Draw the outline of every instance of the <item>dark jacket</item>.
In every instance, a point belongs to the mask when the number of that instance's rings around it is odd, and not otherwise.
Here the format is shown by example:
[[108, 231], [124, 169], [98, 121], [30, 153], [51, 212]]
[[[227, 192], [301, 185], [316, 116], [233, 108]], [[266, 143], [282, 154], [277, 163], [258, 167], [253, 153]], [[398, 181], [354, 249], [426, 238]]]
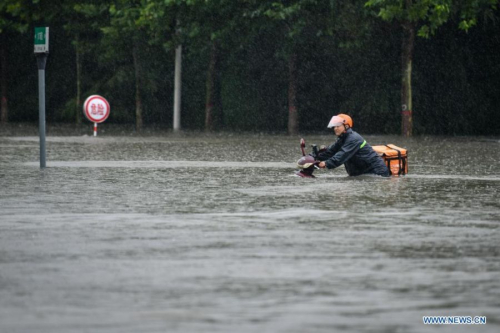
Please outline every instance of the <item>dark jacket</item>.
[[383, 160], [363, 138], [356, 132], [349, 128], [346, 132], [339, 136], [336, 142], [327, 148], [328, 149], [318, 155], [318, 159], [325, 162], [327, 168], [332, 169], [344, 164], [347, 172], [351, 176], [357, 176], [363, 174], [374, 174], [384, 176], [390, 176], [389, 171]]

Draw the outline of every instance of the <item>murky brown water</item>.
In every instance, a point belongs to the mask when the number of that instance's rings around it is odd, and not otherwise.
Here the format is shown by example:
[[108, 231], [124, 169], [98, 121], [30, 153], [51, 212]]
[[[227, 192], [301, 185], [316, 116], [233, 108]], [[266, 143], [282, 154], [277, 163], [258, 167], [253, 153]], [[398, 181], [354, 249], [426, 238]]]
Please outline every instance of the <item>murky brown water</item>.
[[[370, 144], [392, 143], [409, 148], [410, 175], [401, 178], [347, 177], [343, 168], [333, 171], [316, 171], [316, 180], [294, 177], [296, 159], [300, 158], [299, 137], [260, 135], [209, 135], [192, 133], [183, 135], [168, 134], [142, 137], [110, 136], [47, 136], [47, 168], [40, 171], [38, 137], [0, 136], [0, 332], [429, 332], [499, 332], [500, 320], [500, 138], [465, 138], [365, 136]], [[425, 326], [421, 317], [426, 315], [487, 316], [487, 325], [459, 325]], [[334, 136], [304, 135], [308, 143], [332, 143]]]

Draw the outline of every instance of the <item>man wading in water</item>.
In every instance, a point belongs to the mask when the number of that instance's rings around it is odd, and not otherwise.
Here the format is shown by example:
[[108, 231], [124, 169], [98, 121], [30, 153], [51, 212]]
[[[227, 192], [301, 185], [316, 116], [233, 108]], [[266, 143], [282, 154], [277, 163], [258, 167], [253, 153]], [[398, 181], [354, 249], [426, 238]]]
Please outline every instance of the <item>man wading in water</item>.
[[344, 164], [347, 172], [351, 176], [356, 176], [364, 174], [372, 174], [389, 177], [390, 173], [383, 160], [363, 138], [356, 132], [352, 130], [353, 122], [350, 116], [344, 114], [340, 114], [336, 116], [333, 116], [328, 125], [328, 128], [333, 128], [334, 132], [337, 137], [337, 141], [316, 156], [316, 159], [321, 161], [318, 166], [321, 168], [326, 168], [331, 169], [336, 168]]

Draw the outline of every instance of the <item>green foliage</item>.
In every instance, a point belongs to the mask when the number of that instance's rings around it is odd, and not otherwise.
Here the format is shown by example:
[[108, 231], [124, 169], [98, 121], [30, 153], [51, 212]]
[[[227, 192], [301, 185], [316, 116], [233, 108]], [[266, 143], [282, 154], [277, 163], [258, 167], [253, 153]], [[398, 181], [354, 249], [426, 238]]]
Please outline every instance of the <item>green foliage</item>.
[[[406, 20], [416, 23], [420, 37], [416, 41], [414, 60], [414, 118], [416, 134], [499, 134], [500, 76], [500, 37], [497, 32], [498, 1], [484, 0], [418, 0], [408, 9], [405, 1], [388, 0], [350, 1], [290, 0], [286, 1], [256, 0], [87, 0], [47, 1], [7, 0], [0, 3], [0, 30], [5, 39], [9, 68], [8, 75], [9, 121], [37, 121], [36, 65], [33, 53], [32, 27], [46, 23], [50, 28], [51, 51], [47, 65], [47, 121], [74, 121], [76, 94], [75, 51], [79, 47], [83, 57], [82, 98], [95, 93], [102, 94], [110, 101], [112, 110], [109, 122], [133, 123], [135, 107], [135, 78], [131, 47], [136, 43], [144, 80], [141, 85], [145, 126], [171, 127], [173, 103], [174, 49], [181, 42], [183, 46], [183, 90], [182, 113], [183, 129], [202, 129], [204, 125], [205, 87], [211, 45], [215, 41], [219, 47], [221, 102], [224, 115], [224, 129], [285, 132], [287, 128], [288, 55], [293, 51], [297, 55], [298, 75], [297, 99], [301, 131], [323, 131], [330, 117], [335, 113], [344, 112], [353, 115], [356, 129], [363, 133], [399, 133], [400, 117], [400, 22]], [[471, 115], [476, 119], [477, 127], [465, 126]]]
[[0, 33], [8, 30], [23, 33], [27, 33], [30, 24], [38, 22], [43, 19], [49, 21], [55, 16], [51, 11], [55, 4], [48, 3], [44, 9], [39, 0], [4, 0], [0, 2]]
[[458, 12], [460, 19], [458, 26], [461, 29], [467, 31], [477, 23], [477, 18], [480, 13], [496, 10], [498, 5], [498, 0], [417, 0], [413, 1], [401, 0], [370, 0], [365, 3], [366, 7], [378, 10], [377, 16], [386, 21], [406, 21], [420, 24], [418, 34], [421, 37], [428, 38], [436, 33], [437, 29], [448, 21], [453, 14]]
[[394, 20], [412, 22], [421, 24], [418, 31], [419, 36], [427, 38], [435, 33], [438, 27], [444, 24], [449, 18], [451, 11], [453, 0], [418, 0], [414, 1], [398, 0], [371, 0], [366, 2], [365, 6], [377, 9], [379, 9], [378, 16], [386, 21], [390, 21]]

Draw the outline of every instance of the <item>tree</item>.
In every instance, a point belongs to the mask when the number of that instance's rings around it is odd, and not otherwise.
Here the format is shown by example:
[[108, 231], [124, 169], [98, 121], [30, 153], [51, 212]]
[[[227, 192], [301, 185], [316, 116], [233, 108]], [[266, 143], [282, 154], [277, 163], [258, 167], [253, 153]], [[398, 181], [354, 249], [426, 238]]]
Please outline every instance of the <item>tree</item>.
[[7, 53], [8, 47], [8, 34], [16, 32], [19, 33], [24, 33], [28, 30], [29, 24], [33, 18], [34, 12], [30, 11], [30, 6], [26, 7], [25, 1], [19, 0], [8, 0], [0, 2], [0, 123], [7, 123], [9, 110], [8, 107], [8, 83], [7, 79], [9, 66]]
[[396, 21], [400, 23], [404, 33], [401, 52], [401, 66], [402, 70], [401, 81], [401, 109], [402, 121], [401, 132], [403, 136], [412, 136], [413, 122], [412, 87], [412, 67], [415, 38], [416, 34], [421, 37], [427, 38], [435, 33], [437, 29], [445, 23], [454, 15], [459, 16], [459, 28], [466, 31], [477, 24], [477, 19], [480, 13], [497, 9], [498, 0], [370, 0], [365, 3], [365, 7], [377, 9], [377, 16], [386, 21]]
[[95, 43], [95, 36], [99, 34], [99, 28], [104, 22], [109, 5], [104, 2], [97, 4], [90, 0], [73, 0], [63, 2], [57, 10], [60, 12], [60, 16], [65, 18], [63, 27], [66, 33], [71, 37], [75, 52], [75, 70], [76, 92], [74, 108], [74, 117], [76, 124], [82, 124], [82, 94], [84, 89], [83, 84], [83, 76], [82, 69], [85, 56], [90, 53], [96, 48]]
[[147, 38], [143, 24], [140, 23], [141, 16], [142, 4], [142, 0], [118, 0], [108, 8], [111, 15], [109, 26], [101, 28], [107, 36], [107, 40], [120, 40], [122, 50], [128, 50], [132, 57], [134, 70], [135, 108], [135, 126], [137, 131], [141, 131], [143, 127], [143, 102], [141, 92], [141, 88], [144, 83], [143, 72], [141, 62], [141, 53], [142, 45]]
[[296, 135], [299, 129], [299, 112], [297, 102], [298, 80], [298, 65], [297, 60], [301, 45], [305, 39], [304, 33], [307, 27], [315, 21], [321, 11], [320, 1], [314, 0], [294, 0], [278, 2], [276, 1], [259, 1], [252, 0], [248, 1], [254, 6], [247, 14], [248, 17], [261, 19], [257, 23], [258, 26], [263, 25], [271, 25], [271, 29], [276, 29], [282, 33], [284, 45], [280, 53], [287, 63], [288, 73], [288, 123], [287, 130], [290, 135]]
[[221, 91], [222, 64], [225, 53], [230, 50], [235, 39], [245, 39], [245, 32], [248, 21], [243, 19], [243, 16], [245, 4], [239, 3], [232, 0], [214, 0], [210, 1], [198, 0], [196, 1], [191, 1], [191, 5], [182, 20], [182, 30], [187, 42], [192, 50], [199, 54], [203, 54], [208, 53], [208, 63], [206, 72], [205, 91], [205, 112], [204, 123], [205, 131], [209, 132], [222, 127], [224, 122], [222, 106]]
[[181, 47], [184, 34], [181, 23], [184, 24], [185, 19], [188, 14], [190, 6], [196, 2], [196, 0], [168, 0], [162, 1], [147, 0], [140, 2], [142, 3], [140, 15], [136, 24], [147, 28], [151, 37], [150, 42], [155, 43], [160, 43], [167, 52], [175, 49], [175, 67], [176, 76], [174, 90], [174, 117], [173, 124], [174, 130], [178, 130], [181, 128], [180, 115], [180, 105], [181, 61], [182, 49]]
[[196, 40], [201, 40], [201, 46], [208, 48], [209, 58], [206, 75], [205, 94], [205, 121], [204, 126], [206, 131], [210, 132], [222, 126], [223, 118], [223, 114], [220, 93], [220, 78], [221, 48], [231, 32], [230, 28], [233, 24], [232, 16], [236, 12], [232, 12], [233, 7], [231, 6], [234, 2], [223, 0], [200, 2], [193, 9], [193, 17], [190, 26], [190, 39], [196, 44]]

